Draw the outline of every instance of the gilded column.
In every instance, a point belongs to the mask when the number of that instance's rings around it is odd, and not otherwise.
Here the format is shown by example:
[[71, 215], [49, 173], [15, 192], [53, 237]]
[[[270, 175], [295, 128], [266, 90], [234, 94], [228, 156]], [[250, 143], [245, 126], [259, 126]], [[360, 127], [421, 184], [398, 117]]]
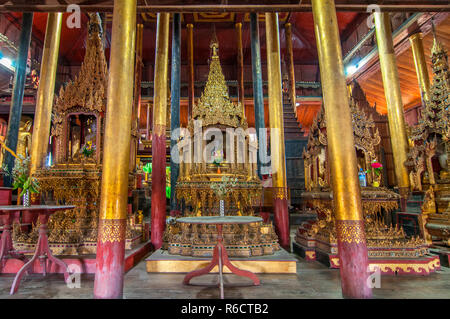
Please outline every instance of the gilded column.
[[168, 82], [168, 62], [169, 40], [169, 29], [170, 13], [158, 13], [157, 18], [157, 29], [156, 42], [154, 92], [153, 124], [152, 145], [152, 185], [151, 208], [151, 239], [154, 249], [159, 249], [162, 244], [162, 239], [166, 221], [166, 156], [166, 122]]
[[[171, 70], [171, 133], [180, 128], [180, 85], [181, 63], [181, 53], [180, 49], [181, 45], [181, 21], [179, 13], [174, 13], [173, 16], [172, 39]], [[171, 155], [171, 177], [170, 175], [171, 191], [170, 199], [171, 205], [171, 210], [177, 210], [176, 187], [176, 183], [178, 178], [180, 166], [178, 161], [175, 163]], [[171, 154], [178, 154], [177, 140], [173, 138], [172, 134], [171, 145]]]
[[110, 59], [105, 126], [100, 205], [94, 294], [94, 298], [121, 298], [123, 293], [125, 245], [128, 187], [128, 170], [130, 157], [131, 130], [133, 106], [133, 86], [136, 28], [136, 0], [121, 1], [115, 0], [114, 4]]
[[397, 68], [392, 35], [389, 13], [383, 12], [375, 12], [374, 15], [377, 43], [378, 47], [380, 64], [386, 101], [387, 105], [388, 119], [391, 141], [393, 148], [393, 153], [395, 172], [398, 187], [402, 197], [401, 204], [403, 212], [406, 208], [406, 200], [409, 190], [409, 178], [407, 169], [404, 164], [407, 160], [408, 142], [405, 124], [403, 105]]
[[194, 101], [195, 96], [194, 77], [194, 51], [193, 46], [194, 48], [193, 39], [193, 25], [191, 24], [187, 24], [187, 38], [188, 62], [189, 68], [188, 91], [188, 102], [189, 100], [188, 109], [188, 120], [191, 118]]
[[62, 23], [62, 13], [49, 13], [48, 15], [44, 45], [41, 63], [40, 78], [40, 83], [38, 89], [36, 103], [36, 110], [33, 129], [33, 140], [31, 150], [31, 158], [30, 171], [32, 175], [35, 170], [42, 166], [47, 154], [51, 123], [51, 115], [53, 103], [55, 86], [56, 74], [59, 52], [60, 39]]
[[137, 153], [139, 145], [140, 133], [139, 134], [140, 122], [141, 98], [141, 86], [143, 63], [142, 59], [142, 55], [143, 31], [143, 25], [139, 23], [136, 27], [135, 64], [134, 81], [134, 99], [133, 103], [132, 124], [132, 137], [130, 165], [130, 172], [135, 171], [137, 164]]
[[259, 150], [257, 159], [258, 171], [258, 176], [262, 178], [261, 163], [261, 159], [264, 158], [267, 150], [267, 139], [265, 127], [264, 100], [262, 79], [261, 56], [260, 50], [259, 31], [258, 14], [253, 12], [250, 15], [251, 46], [252, 64], [252, 75], [255, 118], [255, 127], [258, 139], [258, 150]]
[[294, 111], [295, 115], [296, 113], [296, 91], [295, 82], [294, 61], [293, 53], [292, 36], [292, 30], [291, 23], [286, 23], [285, 26], [285, 31], [286, 44], [288, 56], [289, 66], [290, 90], [290, 98]]
[[274, 216], [274, 221], [281, 246], [288, 250], [290, 249], [290, 240], [289, 221], [287, 197], [287, 189], [285, 155], [285, 148], [283, 118], [282, 91], [280, 48], [278, 18], [278, 13], [265, 13], [266, 36], [267, 58], [269, 105], [270, 135], [272, 171], [272, 179], [275, 211]]
[[352, 127], [352, 122], [345, 78], [337, 20], [334, 0], [312, 0], [312, 5], [316, 39], [318, 49], [324, 108], [327, 126], [328, 148], [328, 155], [331, 171], [331, 178], [338, 247], [340, 262], [341, 283], [343, 296], [347, 298], [371, 298], [371, 290], [366, 283], [368, 276], [368, 258], [362, 209], [360, 185], [359, 185], [355, 146]]
[[415, 64], [416, 73], [421, 93], [423, 103], [429, 97], [430, 83], [427, 65], [424, 53], [423, 43], [421, 33], [415, 33], [409, 37], [410, 42]]
[[238, 52], [237, 56], [238, 68], [238, 99], [242, 106], [242, 110], [244, 117], [245, 115], [245, 99], [244, 92], [245, 94], [244, 87], [244, 71], [243, 58], [242, 35], [242, 23], [237, 23], [235, 24], [237, 39], [237, 44]]
[[[16, 152], [17, 148], [19, 129], [22, 111], [26, 74], [26, 68], [31, 36], [33, 19], [33, 13], [23, 13], [22, 22], [22, 26], [19, 38], [19, 46], [14, 80], [12, 97], [9, 117], [7, 134], [5, 143], [7, 147]], [[4, 164], [9, 172], [11, 172], [14, 166], [15, 159], [13, 155], [8, 152], [5, 152]], [[11, 177], [5, 174], [4, 179], [4, 186], [11, 187], [12, 183]]]

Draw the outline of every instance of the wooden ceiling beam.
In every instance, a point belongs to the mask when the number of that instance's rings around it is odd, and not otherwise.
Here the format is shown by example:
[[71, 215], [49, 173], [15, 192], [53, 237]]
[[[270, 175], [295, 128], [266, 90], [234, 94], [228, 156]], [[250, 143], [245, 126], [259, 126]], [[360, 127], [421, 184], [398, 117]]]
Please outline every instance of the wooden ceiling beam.
[[[229, 1], [225, 4], [221, 2], [210, 0], [206, 2], [190, 1], [168, 1], [147, 0], [143, 1], [139, 1], [137, 8], [138, 12], [178, 12], [182, 13], [205, 12], [311, 12], [311, 0], [300, 1], [273, 1], [267, 0], [253, 1], [247, 0], [243, 5], [241, 1]], [[25, 12], [29, 11], [40, 12], [66, 12], [68, 4], [79, 4], [81, 11], [92, 12], [113, 12], [113, 1], [83, 1], [71, 0], [61, 4], [55, 4], [55, 1], [50, 0], [32, 1], [35, 3], [30, 3], [27, 1], [15, 1], [9, 0], [0, 5], [0, 12], [16, 12], [20, 11]], [[447, 0], [419, 0], [387, 1], [379, 0], [372, 3], [378, 4], [381, 11], [392, 12], [403, 12], [406, 10], [409, 12], [450, 12], [450, 6]], [[367, 1], [357, 0], [336, 0], [336, 11], [367, 12]]]

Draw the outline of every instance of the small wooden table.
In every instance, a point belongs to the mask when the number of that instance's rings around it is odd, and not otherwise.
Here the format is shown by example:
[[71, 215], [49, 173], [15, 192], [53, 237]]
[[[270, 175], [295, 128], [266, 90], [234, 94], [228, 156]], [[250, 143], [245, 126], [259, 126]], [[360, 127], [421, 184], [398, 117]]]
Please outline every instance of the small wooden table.
[[226, 266], [233, 273], [239, 276], [247, 277], [253, 280], [254, 285], [260, 285], [260, 280], [255, 274], [249, 271], [240, 269], [231, 264], [223, 242], [222, 226], [225, 224], [248, 224], [262, 221], [262, 218], [258, 217], [248, 216], [206, 216], [202, 217], [188, 217], [178, 218], [176, 222], [194, 224], [212, 224], [217, 226], [217, 243], [214, 249], [211, 263], [204, 268], [190, 272], [185, 277], [183, 281], [187, 286], [192, 278], [210, 273], [215, 266], [217, 265], [219, 269], [219, 279], [220, 295], [221, 299], [224, 299], [223, 284], [223, 266]]
[[17, 273], [12, 285], [10, 293], [11, 295], [16, 293], [23, 275], [32, 267], [35, 260], [39, 258], [39, 260], [43, 268], [43, 275], [46, 276], [46, 270], [47, 260], [61, 266], [64, 270], [64, 276], [66, 283], [69, 276], [67, 270], [67, 265], [62, 261], [52, 255], [48, 245], [47, 224], [50, 216], [57, 211], [76, 208], [72, 205], [33, 205], [29, 206], [13, 205], [9, 205], [7, 206], [0, 206], [0, 214], [2, 215], [5, 226], [1, 239], [0, 259], [3, 266], [3, 261], [6, 255], [17, 258], [24, 259], [24, 256], [21, 255], [13, 249], [11, 234], [12, 222], [15, 213], [23, 211], [27, 211], [33, 214], [38, 214], [38, 218], [40, 223], [38, 242], [37, 243], [35, 252], [32, 258], [24, 264], [24, 265]]

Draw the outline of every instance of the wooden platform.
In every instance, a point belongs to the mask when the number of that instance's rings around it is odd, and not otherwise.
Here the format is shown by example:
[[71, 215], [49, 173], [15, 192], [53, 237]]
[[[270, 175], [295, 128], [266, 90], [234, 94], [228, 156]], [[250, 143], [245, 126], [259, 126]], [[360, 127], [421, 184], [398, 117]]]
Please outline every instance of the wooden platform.
[[440, 259], [441, 265], [445, 267], [450, 267], [450, 247], [446, 246], [445, 246], [442, 244], [435, 244], [431, 246], [430, 250], [431, 252], [436, 254], [439, 255]]
[[[55, 256], [64, 261], [68, 265], [70, 272], [78, 272], [86, 274], [94, 274], [96, 269], [96, 254], [90, 255], [66, 256]], [[151, 251], [151, 245], [150, 240], [139, 245], [133, 249], [125, 251], [125, 260], [124, 271], [126, 272], [131, 269]], [[25, 264], [20, 259], [7, 259], [4, 267], [0, 269], [0, 274], [5, 274], [10, 273], [14, 274]], [[51, 264], [47, 269], [47, 273], [62, 273], [63, 269], [57, 265]], [[33, 273], [42, 273], [42, 267], [37, 259], [33, 266]]]
[[[256, 273], [270, 273], [293, 274], [297, 273], [297, 259], [284, 250], [282, 248], [273, 255], [259, 256], [246, 258], [234, 257], [230, 257], [232, 264], [239, 268]], [[146, 259], [146, 268], [148, 273], [187, 273], [207, 266], [211, 260], [211, 257], [198, 257], [171, 255], [165, 250], [160, 249], [156, 251]], [[218, 267], [216, 266], [212, 272], [214, 273], [218, 273]], [[230, 271], [225, 267], [223, 273], [230, 273]]]
[[[377, 268], [380, 269], [380, 273], [383, 275], [429, 275], [441, 269], [440, 259], [438, 255], [430, 253], [430, 254], [421, 257], [413, 258], [369, 258], [369, 264], [370, 272]], [[293, 251], [309, 261], [314, 261], [316, 260], [333, 269], [339, 269], [340, 265], [339, 256], [324, 252], [316, 248], [306, 247], [294, 241], [293, 246]]]

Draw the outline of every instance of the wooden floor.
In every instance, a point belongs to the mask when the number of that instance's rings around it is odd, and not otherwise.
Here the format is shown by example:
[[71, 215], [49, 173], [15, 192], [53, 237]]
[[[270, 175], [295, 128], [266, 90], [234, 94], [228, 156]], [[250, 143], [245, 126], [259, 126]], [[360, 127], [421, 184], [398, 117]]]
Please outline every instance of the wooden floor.
[[[317, 262], [308, 262], [295, 255], [298, 260], [297, 267], [297, 274], [260, 274], [261, 286], [238, 286], [246, 283], [239, 277], [229, 274], [225, 275], [225, 283], [232, 286], [225, 287], [225, 298], [244, 299], [262, 299], [266, 298], [283, 299], [322, 298], [342, 298], [340, 285], [339, 270], [332, 270]], [[192, 284], [202, 284], [198, 286], [186, 286], [182, 285], [183, 274], [150, 274], [146, 272], [144, 259], [125, 275], [124, 298], [177, 299], [197, 299], [219, 298], [219, 290], [215, 284], [217, 280], [217, 275], [209, 275], [193, 279]], [[85, 275], [81, 277], [81, 287], [71, 289], [64, 284], [62, 275], [50, 275], [46, 277], [36, 274], [25, 277], [17, 294], [13, 296], [8, 295], [13, 279], [13, 275], [0, 275], [0, 298], [93, 298], [94, 275]], [[381, 276], [381, 287], [373, 290], [374, 298], [428, 298], [433, 299], [450, 298], [450, 269], [443, 267], [441, 271], [425, 277], [399, 276], [401, 277]]]

